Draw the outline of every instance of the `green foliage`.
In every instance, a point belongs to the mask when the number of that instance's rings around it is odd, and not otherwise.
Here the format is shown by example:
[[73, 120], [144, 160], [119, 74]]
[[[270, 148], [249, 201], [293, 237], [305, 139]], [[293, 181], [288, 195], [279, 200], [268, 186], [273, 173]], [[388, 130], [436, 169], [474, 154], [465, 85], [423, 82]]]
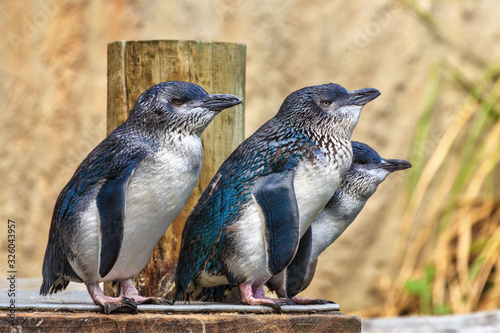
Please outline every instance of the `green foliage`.
[[410, 294], [418, 297], [420, 306], [420, 314], [429, 314], [433, 313], [432, 308], [432, 287], [435, 275], [435, 268], [431, 266], [426, 268], [425, 273], [423, 277], [419, 279], [411, 279], [406, 282], [405, 288]]

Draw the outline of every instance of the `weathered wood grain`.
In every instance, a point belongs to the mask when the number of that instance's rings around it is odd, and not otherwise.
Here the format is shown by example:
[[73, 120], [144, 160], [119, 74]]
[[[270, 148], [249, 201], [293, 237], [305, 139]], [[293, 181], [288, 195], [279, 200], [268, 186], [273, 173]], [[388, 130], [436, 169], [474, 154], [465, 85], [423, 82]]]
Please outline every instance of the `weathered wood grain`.
[[280, 332], [284, 333], [291, 332], [335, 332], [356, 333], [361, 331], [361, 319], [356, 316], [349, 316], [338, 313], [322, 314], [309, 314], [287, 315], [272, 314], [268, 315], [240, 314], [193, 314], [189, 315], [169, 314], [139, 314], [135, 315], [125, 314], [108, 315], [89, 313], [60, 313], [43, 312], [39, 313], [18, 313], [16, 317], [16, 325], [11, 325], [7, 320], [6, 315], [0, 313], [0, 333], [7, 332], [85, 332], [89, 333], [94, 332], [104, 333], [109, 332]]

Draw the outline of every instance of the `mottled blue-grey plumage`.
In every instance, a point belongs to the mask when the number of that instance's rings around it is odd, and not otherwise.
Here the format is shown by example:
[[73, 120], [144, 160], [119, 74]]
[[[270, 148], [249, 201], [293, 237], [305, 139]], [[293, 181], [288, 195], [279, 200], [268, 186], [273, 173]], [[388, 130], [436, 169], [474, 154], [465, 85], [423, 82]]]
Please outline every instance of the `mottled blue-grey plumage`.
[[[376, 89], [371, 88], [350, 92], [335, 83], [318, 86], [307, 87], [290, 94], [285, 100], [276, 116], [270, 120], [238, 147], [221, 166], [189, 216], [183, 231], [181, 248], [176, 274], [176, 299], [184, 297], [193, 287], [220, 285], [226, 283], [235, 285], [253, 281], [248, 272], [248, 268], [242, 268], [240, 264], [253, 263], [252, 254], [246, 253], [245, 247], [253, 244], [242, 245], [241, 239], [248, 231], [243, 226], [247, 224], [259, 227], [261, 219], [264, 225], [286, 222], [286, 216], [278, 212], [279, 202], [265, 193], [266, 204], [260, 203], [261, 183], [269, 180], [272, 185], [287, 193], [306, 192], [312, 175], [311, 184], [321, 183], [322, 177], [340, 182], [340, 178], [347, 170], [351, 162], [350, 136], [357, 122], [362, 106], [380, 94]], [[320, 200], [307, 199], [315, 203], [310, 207], [304, 208], [309, 202], [302, 198], [288, 199], [286, 209], [298, 204], [302, 220], [295, 234], [278, 227], [277, 235], [271, 233], [268, 225], [262, 237], [266, 239], [266, 246], [255, 251], [267, 251], [267, 264], [261, 267], [265, 272], [253, 272], [265, 277], [273, 272], [273, 267], [285, 267], [293, 258], [300, 237], [306, 230], [312, 219], [326, 203], [336, 189], [328, 189], [329, 196], [325, 197], [321, 188], [316, 188]], [[265, 281], [259, 281], [254, 285], [257, 290]], [[272, 242], [283, 244], [280, 251]], [[256, 216], [260, 209], [263, 217]], [[274, 265], [269, 258], [276, 258]]]
[[209, 95], [199, 86], [187, 82], [173, 81], [158, 84], [145, 91], [138, 99], [128, 119], [108, 136], [84, 159], [60, 194], [55, 205], [43, 267], [43, 282], [39, 293], [43, 295], [64, 290], [70, 281], [84, 282], [95, 303], [103, 305], [109, 311], [108, 302], [116, 301], [104, 296], [98, 285], [102, 280], [120, 282], [124, 296], [140, 299], [132, 283], [134, 277], [146, 263], [155, 244], [185, 204], [198, 178], [201, 166], [202, 148], [199, 136], [218, 112], [242, 102], [233, 95]]

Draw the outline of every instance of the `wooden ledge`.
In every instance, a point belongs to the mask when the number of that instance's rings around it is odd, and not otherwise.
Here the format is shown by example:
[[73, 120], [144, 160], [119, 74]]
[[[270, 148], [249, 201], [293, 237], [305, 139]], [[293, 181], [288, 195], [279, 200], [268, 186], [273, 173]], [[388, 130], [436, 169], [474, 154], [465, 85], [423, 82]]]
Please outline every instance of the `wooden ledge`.
[[19, 291], [15, 300], [15, 309], [12, 313], [16, 318], [11, 317], [9, 302], [0, 301], [0, 332], [75, 332], [79, 331], [96, 332], [227, 332], [361, 332], [361, 319], [356, 316], [344, 315], [338, 311], [338, 304], [332, 304], [305, 306], [283, 306], [283, 313], [277, 313], [269, 307], [195, 302], [188, 304], [179, 303], [173, 306], [165, 305], [139, 305], [138, 314], [118, 313], [107, 315], [100, 313], [101, 308], [93, 305], [86, 291], [66, 291], [50, 297], [41, 297], [34, 291]]
[[240, 332], [361, 332], [361, 322], [359, 317], [345, 315], [338, 313], [312, 314], [239, 314], [230, 313], [210, 314], [158, 314], [140, 313], [136, 315], [126, 314], [116, 314], [108, 315], [93, 313], [70, 313], [38, 312], [34, 313], [16, 312], [15, 325], [10, 325], [7, 312], [0, 314], [0, 332], [76, 332], [80, 331], [93, 332]]

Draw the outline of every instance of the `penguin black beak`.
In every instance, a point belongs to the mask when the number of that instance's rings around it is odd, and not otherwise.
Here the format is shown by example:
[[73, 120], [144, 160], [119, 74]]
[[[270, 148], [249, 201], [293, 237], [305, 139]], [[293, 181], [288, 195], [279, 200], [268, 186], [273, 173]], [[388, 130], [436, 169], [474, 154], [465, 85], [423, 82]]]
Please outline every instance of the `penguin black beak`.
[[400, 170], [404, 170], [412, 167], [411, 163], [403, 159], [382, 159], [382, 164], [378, 167], [384, 169], [390, 172], [392, 172]]
[[233, 95], [227, 94], [210, 94], [206, 99], [202, 101], [201, 106], [209, 110], [218, 112], [242, 103], [242, 100], [237, 97]]
[[381, 94], [380, 91], [374, 88], [365, 88], [363, 89], [357, 90], [350, 92], [350, 97], [347, 103], [349, 105], [354, 105], [363, 106], [369, 102], [373, 100]]

